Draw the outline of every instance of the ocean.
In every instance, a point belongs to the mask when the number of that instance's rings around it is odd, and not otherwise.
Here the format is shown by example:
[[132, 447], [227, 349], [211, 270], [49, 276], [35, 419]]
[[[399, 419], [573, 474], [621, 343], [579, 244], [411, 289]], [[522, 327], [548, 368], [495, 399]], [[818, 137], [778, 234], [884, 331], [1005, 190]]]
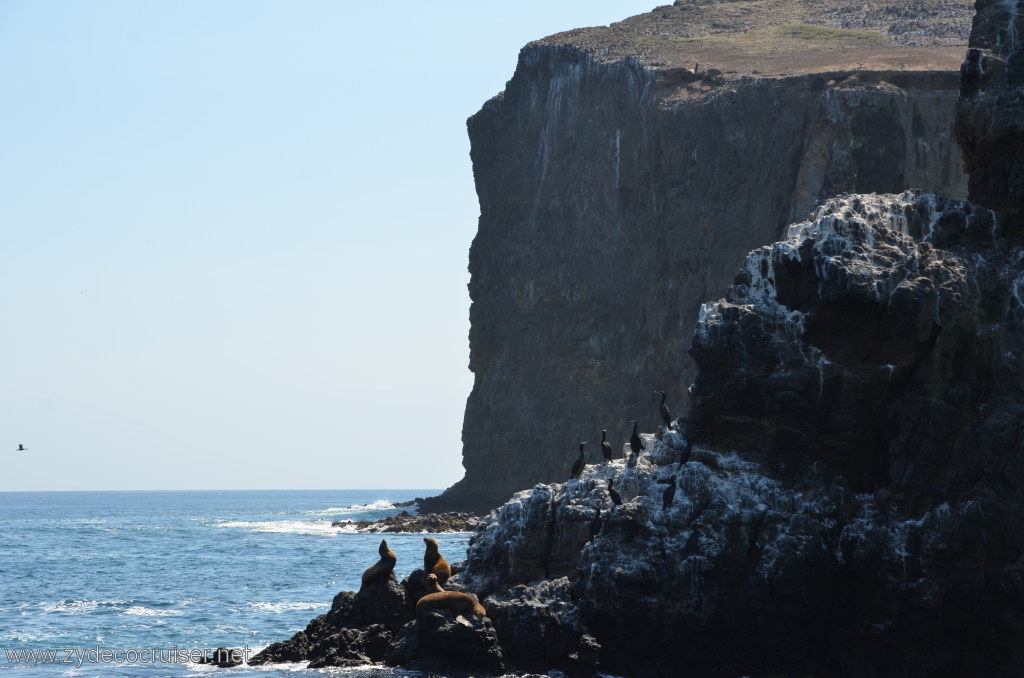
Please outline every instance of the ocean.
[[[190, 661], [196, 652], [224, 646], [255, 652], [304, 628], [312, 618], [327, 611], [336, 592], [359, 589], [361, 572], [378, 559], [377, 548], [382, 536], [398, 556], [395, 573], [400, 579], [422, 565], [423, 534], [364, 534], [330, 526], [335, 519], [374, 520], [400, 513], [395, 503], [438, 493], [436, 489], [408, 490], [54, 492], [0, 492], [0, 669], [15, 678], [70, 676], [81, 678], [118, 676], [187, 677], [218, 671], [231, 678], [340, 675], [381, 678], [419, 675], [414, 672], [378, 668], [309, 670], [298, 664], [218, 669]], [[464, 559], [470, 534], [435, 534], [444, 556], [452, 563]]]

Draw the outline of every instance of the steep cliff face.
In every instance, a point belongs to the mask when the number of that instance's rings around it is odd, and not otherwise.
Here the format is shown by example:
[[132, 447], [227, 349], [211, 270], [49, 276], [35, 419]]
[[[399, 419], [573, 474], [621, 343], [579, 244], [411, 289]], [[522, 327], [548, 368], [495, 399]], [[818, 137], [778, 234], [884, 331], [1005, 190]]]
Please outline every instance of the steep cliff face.
[[[650, 428], [654, 388], [665, 390], [679, 415], [695, 371], [686, 354], [701, 301], [724, 292], [743, 253], [780, 237], [786, 224], [801, 219], [824, 198], [843, 191], [898, 191], [910, 186], [963, 198], [967, 188], [951, 133], [962, 49], [946, 48], [966, 31], [966, 2], [924, 2], [914, 24], [905, 8], [855, 17], [824, 2], [798, 3], [776, 0], [776, 16], [751, 1], [680, 3], [605, 29], [577, 31], [526, 46], [508, 87], [469, 121], [474, 171], [481, 208], [479, 229], [470, 253], [471, 361], [476, 383], [467, 403], [463, 432], [465, 478], [438, 499], [421, 503], [428, 510], [493, 507], [524, 486], [567, 477], [577, 440], [597, 441], [603, 428], [616, 445], [625, 439], [630, 418]], [[787, 48], [781, 52], [756, 51], [761, 42]], [[750, 28], [751, 16], [778, 21]]]
[[973, 202], [1002, 212], [1006, 226], [1020, 233], [1024, 231], [1024, 192], [1020, 188], [1024, 178], [1024, 99], [1021, 95], [1024, 84], [1024, 53], [1021, 36], [1024, 31], [1024, 3], [1019, 0], [979, 0], [971, 36], [971, 48], [963, 65], [962, 100], [960, 104], [957, 131], [964, 153], [964, 162], [970, 174], [970, 197]]

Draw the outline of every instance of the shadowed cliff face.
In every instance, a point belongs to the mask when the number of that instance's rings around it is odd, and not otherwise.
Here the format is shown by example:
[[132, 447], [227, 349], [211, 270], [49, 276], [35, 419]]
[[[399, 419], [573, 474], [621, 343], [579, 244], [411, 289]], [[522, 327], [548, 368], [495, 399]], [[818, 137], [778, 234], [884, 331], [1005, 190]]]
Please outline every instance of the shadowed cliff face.
[[[962, 198], [967, 186], [950, 140], [958, 78], [951, 59], [946, 70], [816, 70], [813, 60], [773, 77], [723, 73], [705, 61], [697, 69], [655, 65], [633, 58], [604, 61], [590, 32], [583, 47], [551, 39], [524, 48], [515, 76], [469, 123], [475, 177], [481, 208], [479, 229], [470, 253], [471, 361], [476, 383], [467, 403], [463, 432], [465, 478], [438, 499], [420, 503], [425, 510], [490, 509], [524, 486], [567, 478], [578, 440], [598, 441], [603, 428], [617, 447], [627, 436], [630, 418], [649, 428], [656, 422], [656, 389], [666, 390], [675, 415], [683, 414], [694, 368], [686, 354], [701, 302], [725, 291], [738, 260], [753, 247], [779, 238], [786, 224], [801, 219], [823, 199], [843, 191], [898, 191], [910, 186]], [[828, 51], [829, 66], [858, 57]], [[872, 54], [886, 55], [886, 46], [874, 45]]]
[[1024, 192], [1020, 189], [1024, 181], [1024, 100], [1021, 95], [1024, 84], [1024, 53], [1022, 39], [1024, 35], [1024, 3], [1019, 0], [978, 0], [971, 36], [971, 47], [962, 68], [962, 98], [959, 108], [957, 135], [962, 146], [965, 166], [970, 176], [970, 198], [973, 202], [1001, 212], [1006, 226], [1019, 234], [1024, 228]]

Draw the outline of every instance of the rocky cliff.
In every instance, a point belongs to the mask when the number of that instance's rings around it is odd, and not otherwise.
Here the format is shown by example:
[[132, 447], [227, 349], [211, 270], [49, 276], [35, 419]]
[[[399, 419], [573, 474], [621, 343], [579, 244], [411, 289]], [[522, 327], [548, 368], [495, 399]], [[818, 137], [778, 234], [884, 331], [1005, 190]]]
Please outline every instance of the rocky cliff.
[[[473, 542], [463, 582], [499, 602], [508, 586], [564, 577], [576, 585], [547, 604], [561, 616], [573, 614], [579, 631], [599, 643], [602, 669], [628, 675], [739, 675], [918, 676], [1021, 675], [1024, 671], [1024, 538], [1019, 529], [1024, 512], [1019, 490], [1024, 486], [1024, 296], [1024, 254], [1000, 233], [992, 211], [911, 191], [900, 195], [851, 195], [827, 201], [810, 221], [792, 226], [789, 239], [751, 251], [724, 300], [703, 305], [691, 349], [699, 368], [689, 419], [646, 438], [647, 450], [633, 461], [588, 466], [579, 479], [522, 492], [493, 514]], [[515, 633], [496, 622], [500, 640], [513, 647], [529, 633]], [[601, 508], [603, 527], [593, 538], [590, 524]], [[615, 507], [607, 490], [611, 480], [624, 503]]]
[[911, 186], [962, 199], [967, 187], [950, 133], [970, 10], [967, 2], [874, 3], [855, 9], [824, 0], [709, 0], [678, 3], [606, 28], [574, 31], [527, 45], [505, 90], [468, 121], [481, 214], [470, 255], [471, 359], [475, 382], [467, 404], [463, 431], [465, 478], [437, 499], [420, 502], [424, 510], [490, 509], [524, 486], [567, 478], [578, 440], [597, 441], [603, 428], [618, 446], [633, 417], [650, 429], [654, 388], [668, 391], [671, 405], [681, 415], [695, 370], [686, 353], [702, 300], [724, 293], [744, 252], [780, 237], [786, 224], [803, 218], [824, 199], [843, 191], [892, 192]]
[[[1024, 2], [980, 2], [964, 72], [964, 94], [957, 125], [965, 157], [981, 166], [994, 138], [1006, 153], [971, 177], [971, 191], [985, 206], [912, 191], [894, 195], [845, 195], [825, 202], [809, 220], [788, 227], [785, 239], [750, 251], [724, 298], [701, 306], [690, 350], [698, 369], [688, 417], [645, 438], [647, 450], [636, 458], [586, 467], [578, 479], [521, 492], [491, 515], [472, 545], [463, 578], [497, 610], [508, 597], [543, 601], [539, 607], [600, 647], [601, 668], [630, 675], [943, 676], [1024, 675], [1024, 494], [1024, 263], [1015, 195], [1024, 188], [1011, 158], [1024, 141], [1014, 111], [1021, 91], [1013, 78], [994, 78], [977, 88], [977, 72], [1005, 72], [1020, 55], [1019, 46], [1004, 49]], [[508, 647], [529, 642], [530, 631], [495, 620], [499, 638]], [[622, 504], [611, 498], [612, 481]]]
[[1024, 100], [1021, 96], [1021, 89], [1024, 84], [1024, 55], [1021, 51], [1021, 33], [1024, 29], [1024, 5], [1016, 0], [978, 0], [970, 49], [963, 65], [963, 79], [958, 119], [957, 132], [964, 149], [964, 163], [970, 174], [970, 197], [973, 202], [998, 210], [1003, 214], [1008, 227], [1024, 233], [1024, 192], [1020, 188], [1024, 174], [1024, 148], [1020, 145], [1024, 132]]
[[[1024, 187], [1015, 163], [996, 156], [1002, 174], [987, 167], [971, 177], [971, 192], [986, 202], [980, 205], [912, 190], [894, 194], [847, 194], [825, 201], [809, 218], [788, 227], [782, 239], [748, 252], [723, 298], [701, 305], [689, 350], [697, 366], [689, 415], [642, 437], [645, 450], [585, 467], [576, 478], [521, 491], [487, 517], [448, 586], [473, 591], [487, 608], [487, 619], [461, 623], [442, 613], [409, 621], [416, 577], [374, 593], [339, 594], [331, 611], [290, 640], [267, 648], [264, 660], [309, 658], [339, 667], [377, 655], [415, 668], [480, 672], [565, 670], [570, 676], [595, 676], [598, 670], [628, 676], [929, 678], [1024, 675], [1024, 347], [1024, 259], [1015, 197]], [[979, 0], [957, 126], [965, 155], [980, 165], [993, 138], [1012, 156], [1024, 141], [1015, 118], [1004, 113], [1020, 100], [1014, 78], [994, 78], [978, 90], [977, 71], [1007, 70], [1020, 49], [991, 50], [1016, 24], [1018, 3]], [[397, 606], [391, 628], [376, 620]]]

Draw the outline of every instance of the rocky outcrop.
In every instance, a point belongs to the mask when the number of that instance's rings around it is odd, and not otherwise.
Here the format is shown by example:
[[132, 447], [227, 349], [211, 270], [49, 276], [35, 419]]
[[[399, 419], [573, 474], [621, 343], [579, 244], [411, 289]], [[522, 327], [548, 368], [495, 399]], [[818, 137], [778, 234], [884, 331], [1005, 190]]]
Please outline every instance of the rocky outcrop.
[[436, 533], [469, 532], [474, 531], [481, 521], [480, 517], [472, 514], [463, 512], [417, 515], [413, 515], [404, 510], [397, 515], [374, 521], [361, 521], [345, 520], [332, 522], [332, 527], [353, 528], [357, 531], [368, 533], [400, 533], [417, 532]]
[[[415, 603], [423, 594], [423, 570], [416, 570], [399, 585], [394, 579], [369, 585], [356, 592], [341, 592], [335, 598], [329, 612], [316, 618], [290, 639], [272, 644], [249, 660], [250, 665], [290, 662], [306, 662], [309, 668], [350, 667], [384, 662], [418, 670], [447, 672], [458, 671], [500, 675], [504, 666], [495, 630], [488, 619], [464, 619], [444, 610], [436, 610], [426, 615], [416, 615]], [[461, 588], [456, 581], [448, 587], [456, 591]]]
[[[999, 234], [991, 211], [910, 191], [899, 195], [846, 196], [829, 201], [781, 242], [751, 252], [724, 300], [703, 305], [692, 345], [699, 373], [689, 420], [645, 438], [647, 449], [637, 460], [587, 466], [579, 479], [522, 492], [492, 514], [472, 543], [462, 581], [495, 601], [512, 585], [520, 598], [547, 596], [542, 614], [572, 621], [564, 626], [596, 640], [602, 670], [630, 675], [744, 675], [917, 676], [1024, 674], [1024, 537], [1016, 527], [1024, 517], [1024, 389], [1020, 388], [1024, 356], [1024, 255]], [[575, 583], [570, 593], [551, 596], [552, 579], [563, 575]], [[624, 503], [615, 507], [606, 489], [611, 478]], [[595, 537], [590, 523], [599, 508], [604, 522]], [[666, 488], [677, 488], [667, 506]]]
[[725, 292], [737, 262], [750, 249], [779, 238], [787, 224], [804, 218], [822, 200], [843, 191], [892, 192], [914, 187], [962, 198], [967, 191], [951, 130], [969, 11], [963, 2], [876, 3], [862, 13], [841, 3], [773, 1], [770, 7], [748, 2], [682, 2], [604, 29], [573, 31], [526, 46], [508, 87], [469, 120], [474, 172], [481, 209], [479, 228], [470, 253], [470, 366], [476, 376], [463, 427], [465, 478], [438, 499], [420, 500], [424, 510], [489, 510], [525, 486], [567, 479], [578, 440], [596, 440], [604, 428], [617, 445], [627, 437], [627, 422], [637, 416], [649, 428], [656, 420], [655, 389], [667, 390], [676, 415], [686, 412], [685, 392], [696, 372], [686, 353], [701, 302]]
[[1008, 228], [1019, 234], [1024, 231], [1024, 161], [1024, 100], [1021, 96], [1021, 89], [1024, 85], [1024, 53], [1021, 36], [1024, 31], [1024, 4], [1017, 0], [976, 0], [977, 12], [971, 33], [970, 48], [962, 68], [962, 86], [957, 129], [966, 168], [970, 176], [970, 198], [974, 203], [1002, 212]]

